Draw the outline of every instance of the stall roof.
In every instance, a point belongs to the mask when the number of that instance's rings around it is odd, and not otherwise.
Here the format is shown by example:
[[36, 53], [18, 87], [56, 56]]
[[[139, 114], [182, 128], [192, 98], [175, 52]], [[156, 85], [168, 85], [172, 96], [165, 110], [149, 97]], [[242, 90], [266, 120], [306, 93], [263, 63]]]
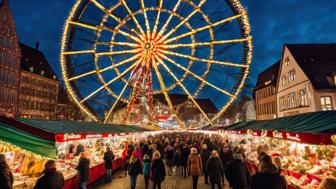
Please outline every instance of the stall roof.
[[56, 150], [55, 143], [53, 142], [42, 139], [29, 133], [15, 128], [9, 125], [4, 124], [0, 122], [0, 140], [14, 145], [34, 153], [44, 156], [54, 158], [56, 158]]
[[336, 111], [322, 111], [320, 112], [307, 113], [293, 116], [278, 118], [278, 119], [259, 121], [253, 121], [243, 122], [235, 124], [225, 127], [221, 127], [221, 129], [230, 130], [245, 130], [249, 129], [254, 130], [274, 130], [291, 132], [304, 133], [304, 132], [309, 133], [336, 133]]
[[29, 119], [25, 119], [19, 118], [18, 121], [22, 122], [31, 126], [37, 128], [56, 134], [61, 133], [75, 133], [73, 134], [89, 133], [87, 134], [93, 133], [97, 134], [98, 133], [127, 133], [147, 131], [146, 129], [141, 128], [137, 126], [104, 124], [91, 122], [77, 121], [71, 121], [67, 120], [59, 121], [43, 120]]

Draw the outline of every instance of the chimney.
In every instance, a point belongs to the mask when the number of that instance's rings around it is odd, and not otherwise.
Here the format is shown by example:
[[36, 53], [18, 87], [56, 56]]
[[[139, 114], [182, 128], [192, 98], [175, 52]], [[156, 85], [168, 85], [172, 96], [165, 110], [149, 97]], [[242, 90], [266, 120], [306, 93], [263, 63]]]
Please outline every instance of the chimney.
[[39, 49], [39, 41], [36, 42], [35, 50], [38, 51]]

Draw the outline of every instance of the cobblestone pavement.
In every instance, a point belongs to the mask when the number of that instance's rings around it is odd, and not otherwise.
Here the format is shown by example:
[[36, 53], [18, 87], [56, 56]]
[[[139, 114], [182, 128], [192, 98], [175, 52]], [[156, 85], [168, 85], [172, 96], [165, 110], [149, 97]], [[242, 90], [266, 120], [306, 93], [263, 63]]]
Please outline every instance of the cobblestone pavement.
[[[191, 177], [184, 178], [180, 176], [176, 175], [172, 176], [167, 176], [162, 184], [162, 189], [191, 189], [192, 187], [192, 181]], [[118, 172], [113, 175], [113, 179], [111, 183], [105, 184], [99, 185], [101, 186], [96, 186], [95, 189], [130, 189], [130, 181], [129, 176], [124, 177], [123, 173], [119, 172]], [[142, 175], [139, 175], [137, 181], [136, 189], [144, 189], [145, 187], [144, 183], [144, 179]], [[210, 185], [206, 185], [205, 186], [203, 177], [199, 177], [198, 185], [198, 189], [210, 189]], [[149, 189], [153, 188], [150, 182]], [[225, 187], [224, 189], [229, 189], [229, 187]]]

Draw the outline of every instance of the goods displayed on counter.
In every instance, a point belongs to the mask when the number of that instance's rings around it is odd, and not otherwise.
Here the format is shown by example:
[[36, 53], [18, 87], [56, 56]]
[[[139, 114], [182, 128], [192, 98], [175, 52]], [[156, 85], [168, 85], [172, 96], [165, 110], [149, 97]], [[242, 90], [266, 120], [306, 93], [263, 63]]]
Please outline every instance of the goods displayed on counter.
[[[121, 157], [122, 152], [128, 141], [133, 140], [139, 140], [132, 135], [126, 135], [124, 136], [117, 136], [102, 138], [92, 138], [62, 142], [56, 143], [57, 155], [58, 155], [57, 164], [57, 170], [63, 173], [65, 180], [67, 180], [77, 175], [76, 167], [79, 160], [79, 153], [85, 150], [90, 160], [90, 168], [104, 163], [103, 155], [108, 145], [113, 151], [116, 158]], [[11, 144], [0, 141], [0, 153], [5, 154], [6, 158], [14, 176], [14, 188], [32, 188], [37, 179], [42, 173], [46, 161], [51, 158], [41, 156], [22, 149]]]
[[261, 152], [265, 152], [273, 157], [273, 159], [277, 159], [282, 168], [282, 173], [290, 184], [298, 188], [307, 189], [316, 189], [322, 180], [327, 177], [336, 177], [336, 147], [333, 145], [315, 145], [305, 144], [297, 142], [267, 137], [254, 136], [246, 134], [245, 135], [231, 134], [222, 134], [223, 137], [228, 139], [233, 145], [239, 145], [243, 146], [248, 160], [255, 165], [259, 164], [258, 158]]

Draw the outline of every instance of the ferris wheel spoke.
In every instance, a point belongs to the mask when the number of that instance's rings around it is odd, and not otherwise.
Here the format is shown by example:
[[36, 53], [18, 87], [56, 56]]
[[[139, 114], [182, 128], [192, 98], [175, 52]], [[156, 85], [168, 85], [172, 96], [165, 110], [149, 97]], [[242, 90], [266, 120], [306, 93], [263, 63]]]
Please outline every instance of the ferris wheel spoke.
[[66, 55], [72, 55], [87, 54], [93, 54], [96, 52], [93, 50], [80, 50], [78, 51], [65, 51], [61, 54]]
[[126, 0], [120, 0], [128, 12], [132, 18], [136, 25], [136, 26], [140, 32], [143, 36], [147, 36], [146, 35], [143, 30], [141, 26], [138, 21], [129, 7], [126, 2]]
[[184, 24], [189, 21], [189, 20], [192, 16], [198, 12], [201, 7], [207, 0], [201, 0], [199, 4], [195, 10], [191, 13], [181, 22], [171, 30], [165, 35], [161, 38], [160, 38], [159, 42], [161, 42], [168, 38], [171, 35], [175, 32]]
[[113, 111], [121, 98], [127, 88], [128, 84], [129, 83], [126, 83], [123, 88], [119, 95], [118, 96], [116, 100], [113, 104], [106, 117], [105, 118], [104, 123], [106, 123], [110, 117]]
[[[112, 10], [113, 11], [119, 7], [123, 3], [119, 2], [110, 9], [109, 10], [101, 4], [95, 0], [90, 0], [95, 6], [108, 15], [120, 24], [124, 24], [121, 18], [117, 17], [116, 15], [112, 14]], [[133, 29], [130, 29], [130, 30], [141, 38], [142, 38], [142, 35], [138, 33], [138, 32]], [[131, 36], [136, 37], [126, 32], [123, 32], [129, 36]], [[128, 29], [130, 28], [125, 27]]]
[[84, 77], [90, 75], [97, 73], [102, 73], [104, 72], [120, 66], [132, 61], [136, 59], [140, 56], [142, 55], [138, 54], [134, 56], [120, 62], [116, 64], [114, 64], [111, 66], [109, 66], [105, 68], [98, 70], [94, 70], [77, 76], [67, 79], [67, 81], [73, 81]]
[[138, 61], [134, 63], [123, 72], [119, 75], [111, 80], [107, 83], [106, 83], [90, 94], [78, 103], [82, 104], [83, 103], [95, 95], [108, 86], [122, 77], [127, 73], [133, 69], [140, 61]]
[[170, 69], [161, 59], [156, 56], [156, 58], [158, 61], [166, 70], [173, 78], [183, 90], [187, 95], [190, 99], [195, 105], [203, 115], [208, 121], [211, 125], [213, 125], [212, 121], [210, 119], [194, 98], [186, 88], [176, 76]]
[[177, 63], [173, 60], [163, 54], [159, 54], [159, 56], [161, 56], [165, 59], [173, 64], [179, 68], [190, 74], [197, 79], [213, 88], [231, 97], [235, 96], [234, 95], [210, 83], [204, 79], [188, 69], [181, 65]]
[[159, 7], [157, 13], [156, 19], [155, 22], [153, 29], [153, 34], [152, 32], [153, 36], [152, 36], [153, 38], [156, 34], [158, 25], [160, 18], [161, 11], [163, 3], [163, 0], [159, 0]]
[[147, 39], [150, 39], [150, 35], [151, 31], [150, 32], [150, 27], [147, 15], [147, 11], [145, 5], [144, 0], [140, 0], [141, 4], [144, 17], [145, 21], [146, 29]]
[[141, 42], [141, 40], [134, 36], [130, 34], [119, 29], [118, 31], [115, 30], [111, 28], [105, 27], [101, 27], [95, 26], [91, 24], [86, 23], [77, 21], [69, 21], [71, 20], [67, 21], [67, 23], [72, 25], [81, 27], [96, 31], [103, 30], [109, 31], [113, 33], [119, 32], [121, 34], [127, 37], [132, 39], [137, 42]]
[[167, 49], [171, 49], [185, 47], [205, 46], [216, 45], [226, 44], [235, 43], [245, 42], [249, 40], [250, 40], [251, 37], [246, 37], [248, 38], [237, 39], [227, 40], [223, 40], [207, 42], [201, 42], [185, 44], [180, 44], [166, 45], [162, 45], [160, 46]]
[[108, 52], [104, 52], [96, 53], [96, 56], [109, 56], [113, 55], [128, 54], [136, 54], [142, 51], [140, 50], [142, 49], [133, 49], [131, 50], [118, 51]]
[[111, 45], [125, 46], [134, 47], [140, 47], [140, 45], [136, 43], [120, 42], [116, 42], [110, 41], [112, 42], [97, 42], [98, 45], [110, 46]]
[[[167, 20], [158, 34], [159, 39], [165, 31], [170, 22], [173, 17], [173, 13], [172, 15], [171, 13]], [[179, 6], [182, 1], [183, 0], [178, 0], [174, 7], [172, 12], [176, 13], [177, 10]]]
[[203, 59], [191, 56], [179, 53], [166, 50], [159, 50], [162, 54], [166, 54], [178, 57], [180, 57], [188, 59], [195, 61], [203, 62], [213, 64], [217, 64], [226, 66], [239, 67], [243, 68], [247, 68], [249, 65], [240, 64], [229, 62], [217, 61], [215, 60]]
[[154, 70], [156, 74], [160, 84], [161, 91], [162, 91], [164, 95], [168, 105], [172, 113], [174, 113], [176, 115], [177, 119], [181, 126], [184, 126], [183, 122], [176, 111], [175, 108], [174, 108], [168, 93], [167, 90], [167, 89], [162, 76], [158, 69], [158, 68], [155, 62], [155, 60], [153, 57], [152, 61], [153, 59], [153, 64]]
[[233, 16], [216, 22], [212, 24], [201, 27], [177, 36], [175, 37], [173, 37], [167, 40], [163, 41], [164, 44], [168, 44], [169, 43], [185, 37], [196, 34], [197, 33], [205, 30], [210, 28], [218, 26], [218, 25], [226, 23], [243, 16], [243, 14], [239, 14], [234, 16]]

